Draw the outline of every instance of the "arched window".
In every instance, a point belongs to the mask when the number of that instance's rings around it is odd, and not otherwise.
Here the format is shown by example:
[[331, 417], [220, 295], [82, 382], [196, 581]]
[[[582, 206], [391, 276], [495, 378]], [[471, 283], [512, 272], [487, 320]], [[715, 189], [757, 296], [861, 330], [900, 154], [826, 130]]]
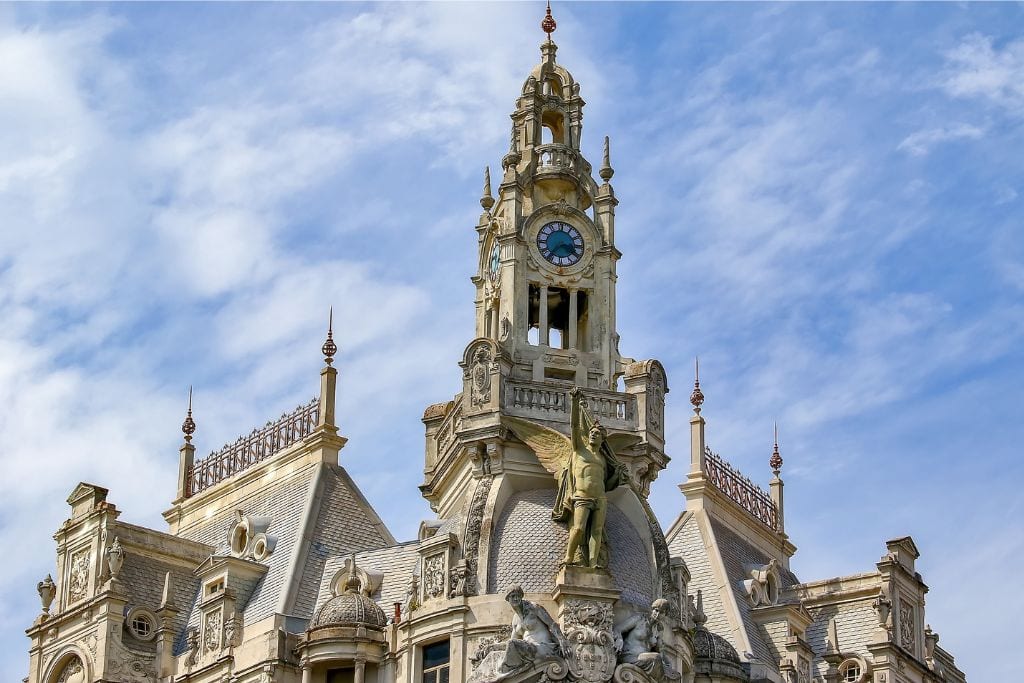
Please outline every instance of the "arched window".
[[60, 669], [57, 677], [53, 679], [54, 683], [85, 683], [86, 679], [86, 674], [84, 666], [80, 658], [76, 655], [69, 656]]

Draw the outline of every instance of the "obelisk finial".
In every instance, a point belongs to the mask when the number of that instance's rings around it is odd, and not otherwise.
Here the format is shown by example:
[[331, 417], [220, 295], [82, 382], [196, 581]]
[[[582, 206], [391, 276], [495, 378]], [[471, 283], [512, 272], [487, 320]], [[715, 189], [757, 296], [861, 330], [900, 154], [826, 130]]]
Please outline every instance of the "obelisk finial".
[[483, 193], [480, 202], [485, 211], [489, 211], [495, 202], [491, 190], [491, 181], [489, 169], [489, 165], [485, 167]]
[[704, 401], [704, 396], [700, 388], [699, 379], [699, 357], [695, 357], [695, 382], [693, 391], [690, 398], [691, 403], [693, 404], [695, 413], [699, 415], [701, 410], [701, 406]]
[[189, 391], [187, 414], [181, 428], [184, 435], [184, 441], [189, 444], [196, 429], [196, 424], [192, 415], [192, 387], [190, 384]]
[[610, 181], [614, 174], [614, 170], [611, 166], [610, 161], [610, 143], [609, 136], [605, 136], [604, 140], [603, 159], [602, 166], [599, 172], [600, 177], [606, 182]]
[[333, 361], [333, 357], [337, 352], [338, 348], [333, 339], [333, 306], [331, 306], [329, 312], [329, 326], [326, 340], [322, 346], [321, 350], [325, 358], [325, 362], [327, 365], [331, 365]]

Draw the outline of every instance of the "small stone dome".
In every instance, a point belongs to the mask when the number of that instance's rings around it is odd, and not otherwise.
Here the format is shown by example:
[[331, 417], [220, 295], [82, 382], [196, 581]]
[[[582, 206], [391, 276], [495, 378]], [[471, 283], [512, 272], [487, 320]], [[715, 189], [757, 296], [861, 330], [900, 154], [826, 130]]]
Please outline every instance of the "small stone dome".
[[704, 628], [703, 624], [699, 622], [692, 635], [694, 650], [694, 667], [697, 672], [707, 674], [713, 674], [726, 680], [749, 681], [749, 676], [740, 661], [737, 651], [725, 638]]
[[733, 646], [723, 637], [704, 628], [700, 627], [695, 630], [693, 637], [695, 658], [728, 661], [736, 664], [740, 663], [738, 654]]
[[329, 600], [319, 609], [311, 624], [310, 629], [326, 627], [351, 626], [349, 627], [363, 626], [376, 629], [383, 629], [387, 623], [387, 618], [383, 610], [371, 599], [353, 590], [347, 590]]

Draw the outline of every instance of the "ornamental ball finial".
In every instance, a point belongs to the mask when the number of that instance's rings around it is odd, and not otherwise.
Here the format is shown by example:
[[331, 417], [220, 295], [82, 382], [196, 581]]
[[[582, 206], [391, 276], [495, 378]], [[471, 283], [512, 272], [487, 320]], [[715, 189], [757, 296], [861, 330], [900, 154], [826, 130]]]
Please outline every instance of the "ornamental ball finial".
[[196, 430], [196, 424], [192, 416], [192, 387], [190, 384], [189, 393], [187, 415], [181, 427], [186, 443], [191, 443], [192, 435]]
[[540, 24], [542, 29], [548, 36], [549, 41], [550, 39], [550, 34], [556, 30], [557, 24], [552, 15], [551, 11], [550, 0], [547, 3], [546, 15]]
[[321, 350], [325, 358], [324, 357], [326, 365], [331, 365], [333, 361], [333, 357], [337, 352], [338, 348], [336, 344], [333, 340], [333, 306], [331, 306], [329, 313], [329, 326], [326, 340], [322, 346]]
[[699, 381], [699, 358], [695, 358], [695, 382], [693, 391], [690, 398], [691, 403], [694, 407], [695, 413], [699, 415], [701, 410], [701, 406], [704, 401], [704, 396], [700, 388]]
[[490, 211], [495, 202], [491, 190], [491, 182], [489, 166], [485, 167], [483, 193], [479, 203], [485, 211]]
[[779, 452], [778, 441], [778, 434], [777, 423], [775, 423], [774, 434], [774, 443], [773, 452], [769, 460], [769, 464], [775, 476], [779, 475], [783, 464], [783, 460]]

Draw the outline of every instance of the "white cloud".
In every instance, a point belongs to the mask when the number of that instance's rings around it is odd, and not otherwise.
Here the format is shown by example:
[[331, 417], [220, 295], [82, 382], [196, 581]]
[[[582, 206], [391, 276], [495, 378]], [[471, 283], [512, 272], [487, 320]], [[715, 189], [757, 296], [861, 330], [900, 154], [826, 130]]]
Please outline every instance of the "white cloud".
[[924, 156], [935, 146], [944, 142], [965, 139], [980, 139], [985, 133], [984, 129], [973, 125], [961, 123], [952, 126], [927, 129], [915, 132], [903, 139], [899, 144], [897, 149], [906, 151], [915, 156]]
[[957, 97], [985, 99], [1016, 114], [1024, 114], [1024, 40], [1010, 41], [1002, 49], [995, 47], [993, 37], [974, 33], [964, 38], [959, 45], [946, 53], [946, 67], [940, 79], [941, 86], [951, 95]]

